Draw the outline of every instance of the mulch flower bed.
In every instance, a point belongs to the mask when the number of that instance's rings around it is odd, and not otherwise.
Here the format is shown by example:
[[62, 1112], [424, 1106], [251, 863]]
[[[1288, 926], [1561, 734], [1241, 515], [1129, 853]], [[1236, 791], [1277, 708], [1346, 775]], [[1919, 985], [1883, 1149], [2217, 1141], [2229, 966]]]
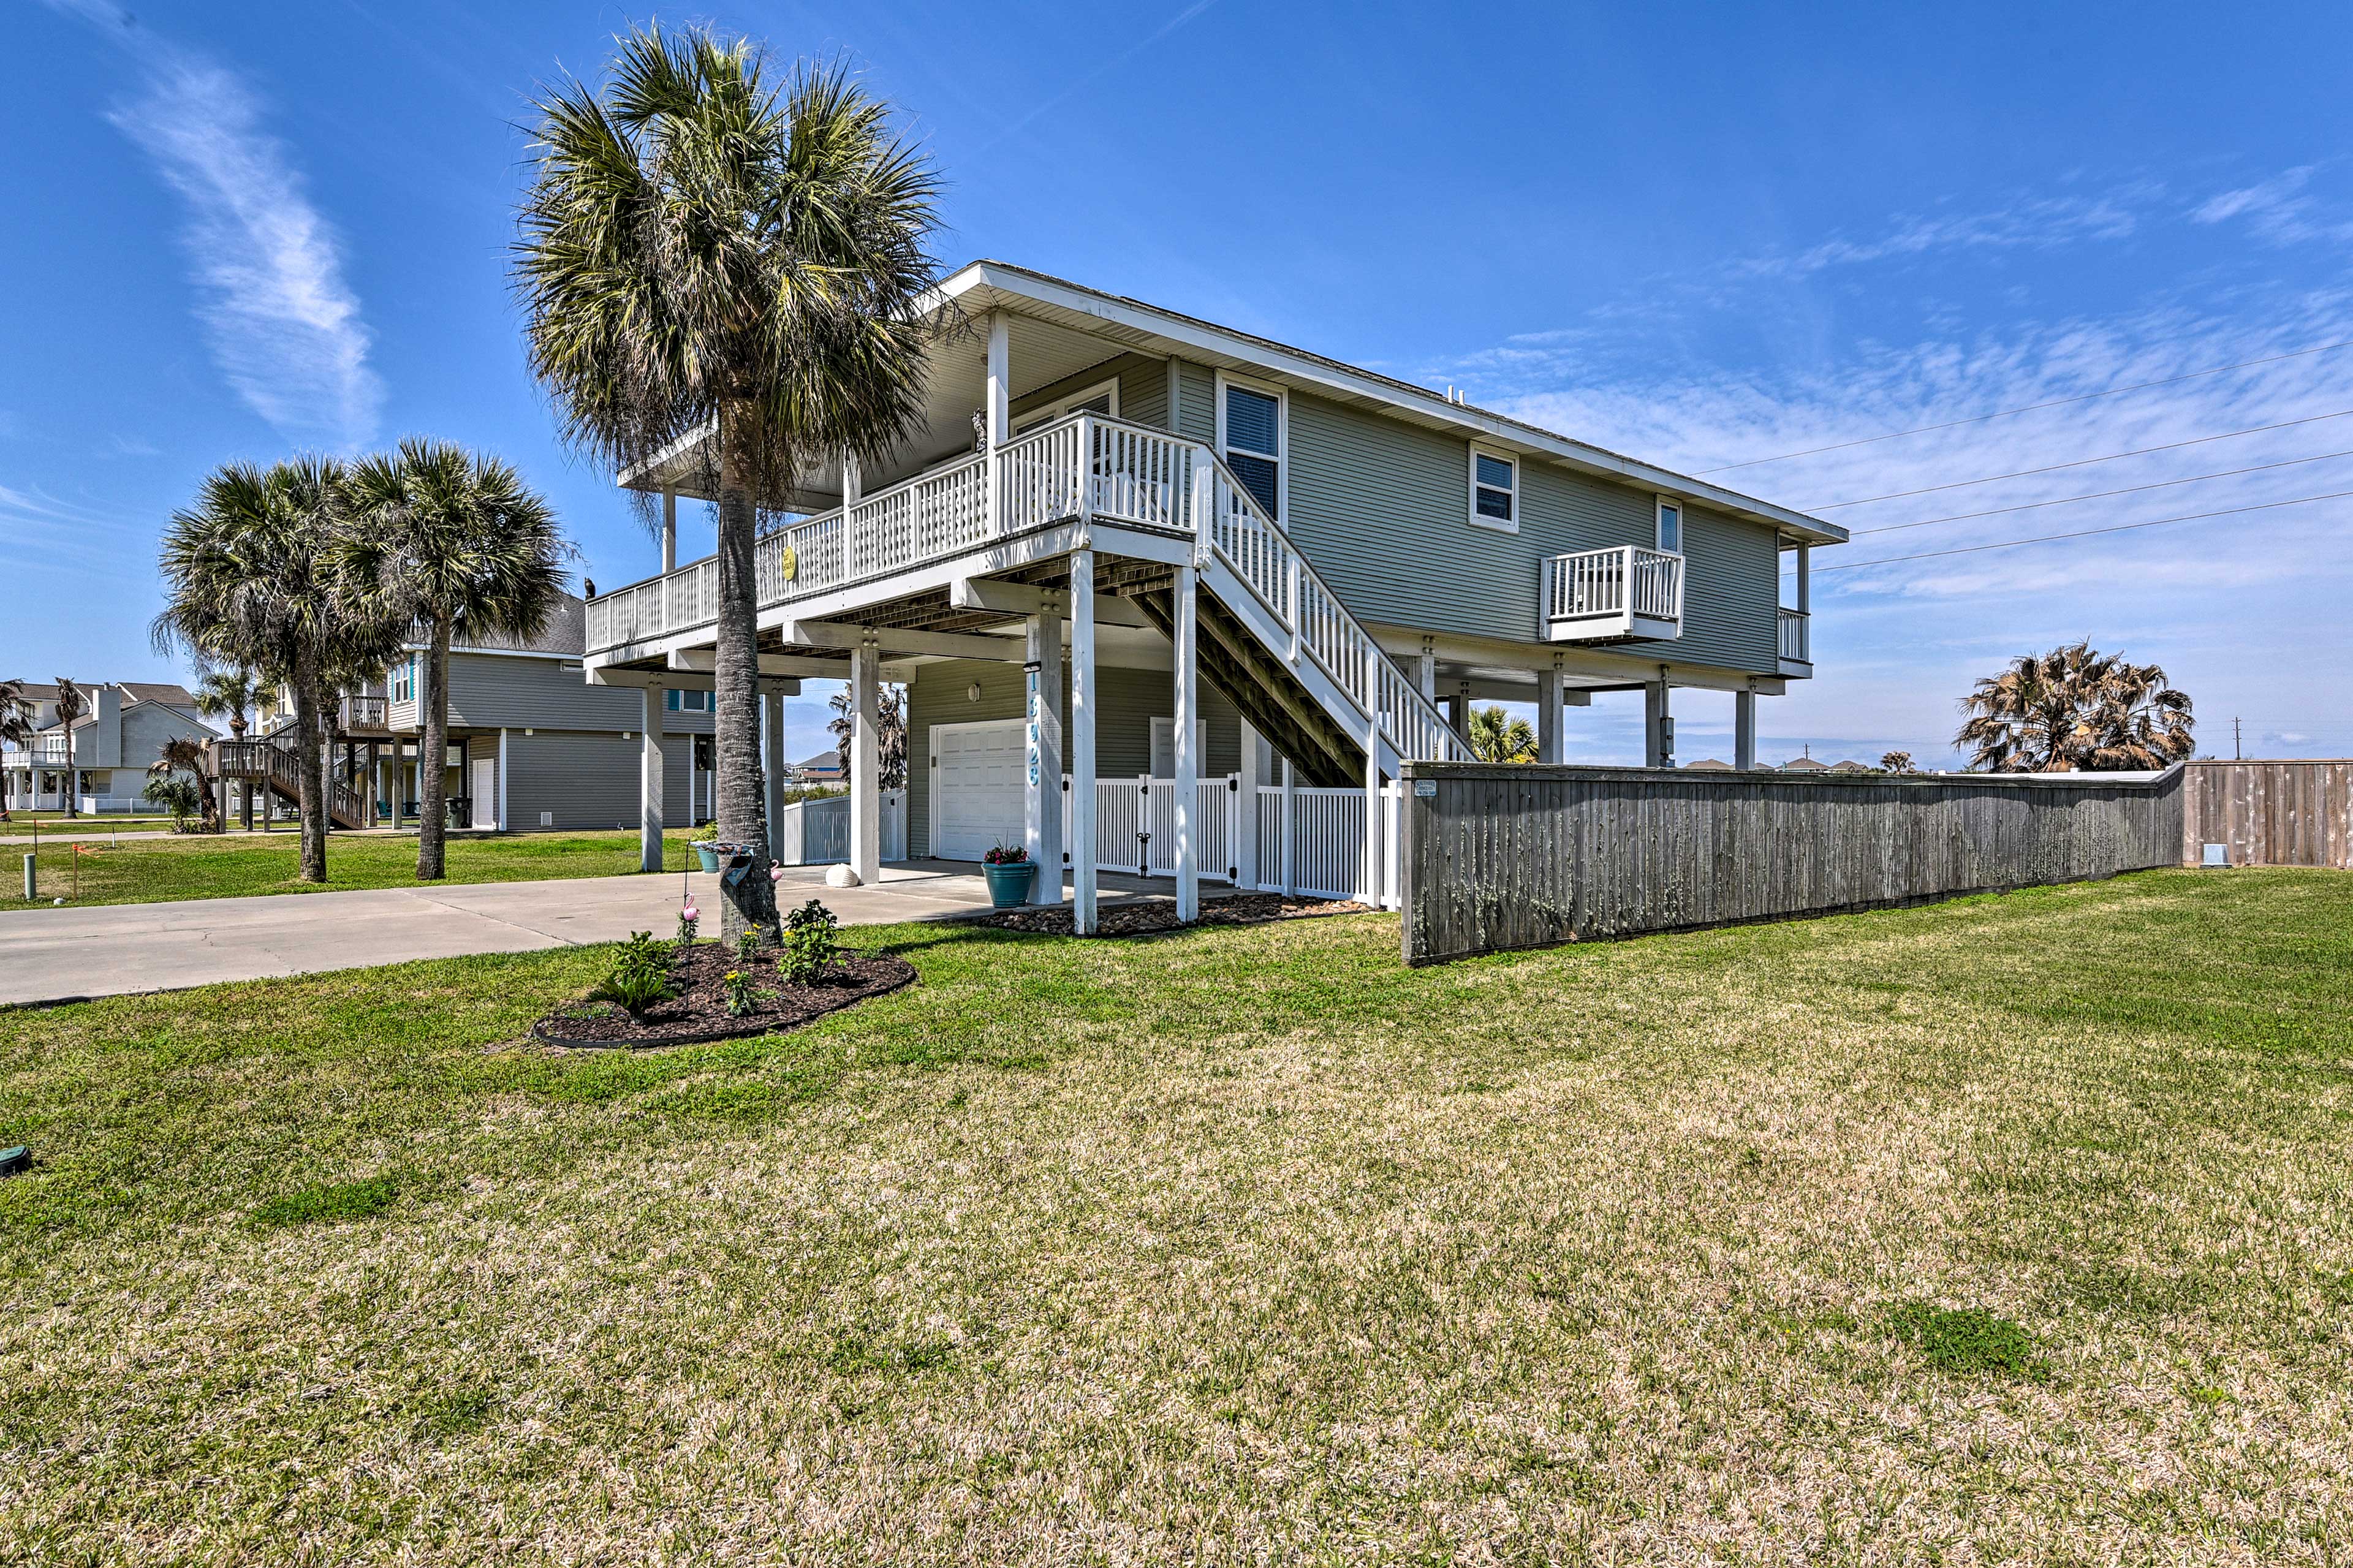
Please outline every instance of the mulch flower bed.
[[[819, 983], [807, 986], [787, 985], [776, 976], [774, 950], [762, 951], [748, 966], [739, 963], [731, 946], [717, 942], [699, 942], [671, 966], [670, 980], [677, 995], [634, 1016], [616, 1003], [582, 1001], [557, 1009], [531, 1026], [533, 1038], [577, 1047], [658, 1047], [713, 1041], [787, 1031], [866, 999], [900, 989], [918, 978], [914, 966], [892, 954], [846, 952]], [[754, 1009], [739, 1016], [726, 1012], [723, 976], [737, 969], [748, 969], [755, 995]]]
[[[1356, 901], [1286, 896], [1273, 893], [1247, 893], [1201, 900], [1199, 925], [1237, 925], [1371, 911], [1371, 907]], [[1106, 936], [1143, 935], [1181, 929], [1174, 900], [1154, 900], [1107, 905], [1100, 908], [1097, 934]], [[1013, 910], [984, 918], [979, 923], [1034, 934], [1072, 935], [1074, 915], [1070, 908]]]

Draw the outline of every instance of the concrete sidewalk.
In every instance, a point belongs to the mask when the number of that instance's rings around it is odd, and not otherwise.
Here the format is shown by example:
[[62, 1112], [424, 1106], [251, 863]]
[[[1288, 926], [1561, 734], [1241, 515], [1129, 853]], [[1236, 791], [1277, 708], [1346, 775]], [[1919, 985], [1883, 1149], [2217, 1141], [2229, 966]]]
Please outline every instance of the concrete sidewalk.
[[[0, 1004], [44, 1003], [477, 953], [518, 952], [619, 940], [641, 929], [665, 937], [674, 930], [682, 881], [691, 886], [708, 933], [716, 934], [720, 894], [716, 876], [693, 873], [406, 888], [18, 911], [0, 914]], [[819, 896], [846, 925], [979, 915], [990, 907], [985, 880], [964, 867], [886, 867], [881, 884], [859, 889], [827, 889], [820, 868], [797, 868], [778, 888], [780, 904], [790, 907]]]

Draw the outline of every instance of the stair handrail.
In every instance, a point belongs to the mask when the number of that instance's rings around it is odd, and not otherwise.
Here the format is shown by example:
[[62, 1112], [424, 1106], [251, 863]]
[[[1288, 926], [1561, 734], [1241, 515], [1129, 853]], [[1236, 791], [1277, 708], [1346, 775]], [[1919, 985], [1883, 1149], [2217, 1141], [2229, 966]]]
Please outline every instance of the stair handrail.
[[[1433, 703], [1402, 670], [1305, 559], [1304, 554], [1211, 447], [1196, 445], [1196, 461], [1206, 459], [1212, 480], [1209, 518], [1191, 517], [1198, 537], [1251, 590], [1293, 639], [1292, 659], [1303, 651], [1370, 717], [1402, 760], [1474, 761], [1470, 750]], [[1263, 537], [1246, 540], [1236, 513]]]

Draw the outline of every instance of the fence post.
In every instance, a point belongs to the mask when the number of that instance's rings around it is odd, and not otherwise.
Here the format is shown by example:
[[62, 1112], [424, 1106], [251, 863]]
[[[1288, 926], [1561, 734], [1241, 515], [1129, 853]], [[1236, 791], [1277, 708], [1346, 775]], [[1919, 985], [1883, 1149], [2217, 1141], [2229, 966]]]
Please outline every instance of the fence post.
[[26, 901], [29, 903], [37, 900], [37, 854], [28, 852], [22, 856], [23, 895]]

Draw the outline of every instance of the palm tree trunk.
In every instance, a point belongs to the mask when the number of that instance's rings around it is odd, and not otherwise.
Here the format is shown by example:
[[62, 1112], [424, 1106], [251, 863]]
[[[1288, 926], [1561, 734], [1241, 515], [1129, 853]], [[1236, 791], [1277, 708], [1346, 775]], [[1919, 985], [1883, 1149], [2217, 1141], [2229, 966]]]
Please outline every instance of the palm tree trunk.
[[323, 883], [328, 878], [326, 832], [327, 817], [322, 765], [318, 681], [315, 668], [306, 660], [292, 672], [297, 751], [299, 760], [298, 781], [301, 834], [299, 880]]
[[[448, 668], [451, 629], [446, 618], [434, 621], [423, 668], [422, 717], [419, 754], [422, 803], [417, 878], [421, 880], [442, 879], [446, 875], [447, 783], [445, 771], [448, 722]], [[431, 766], [423, 765], [429, 756]]]
[[[241, 824], [243, 831], [252, 832], [254, 820], [253, 799], [253, 781], [249, 773], [237, 785], [240, 806]], [[240, 713], [231, 719], [232, 742], [241, 742], [245, 740], [248, 727]]]
[[67, 717], [63, 724], [65, 761], [64, 782], [65, 785], [64, 797], [65, 816], [69, 820], [78, 818], [79, 777], [75, 763], [75, 746], [72, 717]]
[[729, 942], [746, 928], [776, 934], [775, 888], [769, 875], [769, 844], [760, 742], [754, 502], [747, 485], [749, 468], [740, 447], [740, 423], [722, 413], [721, 487], [716, 556], [719, 582], [713, 728], [717, 767], [716, 812], [721, 839], [744, 846], [752, 854], [749, 870], [723, 891], [720, 936]]

